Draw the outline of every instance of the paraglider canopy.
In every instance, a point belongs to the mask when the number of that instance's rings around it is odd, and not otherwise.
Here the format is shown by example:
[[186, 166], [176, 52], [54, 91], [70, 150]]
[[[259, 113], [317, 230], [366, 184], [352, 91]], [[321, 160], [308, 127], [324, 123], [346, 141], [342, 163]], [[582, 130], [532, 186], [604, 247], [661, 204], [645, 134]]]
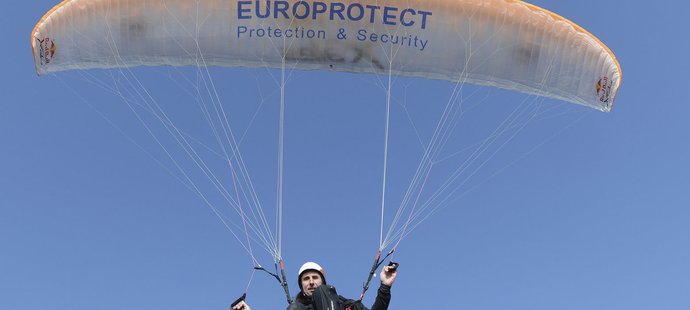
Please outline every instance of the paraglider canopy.
[[[492, 0], [435, 0], [389, 1], [384, 4], [371, 1], [296, 1], [245, 0], [239, 1], [206, 0], [196, 1], [174, 0], [65, 0], [44, 16], [33, 31], [31, 40], [36, 69], [39, 74], [75, 69], [145, 66], [207, 66], [280, 67], [285, 65], [292, 68], [392, 74], [488, 85], [573, 102], [604, 111], [610, 111], [621, 80], [621, 69], [612, 52], [593, 35], [563, 17], [522, 1]], [[198, 53], [203, 53], [203, 63], [199, 63]]]

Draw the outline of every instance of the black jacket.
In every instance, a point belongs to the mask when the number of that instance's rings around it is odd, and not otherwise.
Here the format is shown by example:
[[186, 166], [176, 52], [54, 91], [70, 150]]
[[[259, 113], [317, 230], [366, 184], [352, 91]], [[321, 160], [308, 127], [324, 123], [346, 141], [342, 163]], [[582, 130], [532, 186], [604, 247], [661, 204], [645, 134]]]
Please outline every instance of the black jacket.
[[[335, 287], [328, 285], [322, 285], [310, 296], [306, 296], [300, 292], [296, 297], [296, 301], [289, 305], [287, 310], [346, 310], [349, 306], [351, 310], [370, 310], [360, 302], [343, 297], [337, 294]], [[377, 296], [371, 310], [387, 310], [391, 300], [390, 285], [381, 284], [377, 292]]]

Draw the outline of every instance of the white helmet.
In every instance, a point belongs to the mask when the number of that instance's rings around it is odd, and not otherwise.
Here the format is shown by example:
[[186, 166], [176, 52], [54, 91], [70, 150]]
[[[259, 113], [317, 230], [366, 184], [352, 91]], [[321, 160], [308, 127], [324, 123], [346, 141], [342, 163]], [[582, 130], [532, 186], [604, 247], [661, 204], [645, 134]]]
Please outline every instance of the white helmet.
[[303, 264], [299, 270], [298, 277], [298, 284], [301, 290], [302, 288], [301, 277], [304, 272], [309, 271], [314, 271], [318, 272], [321, 276], [323, 284], [326, 284], [325, 273], [324, 269], [319, 265], [317, 263], [311, 262], [307, 262]]

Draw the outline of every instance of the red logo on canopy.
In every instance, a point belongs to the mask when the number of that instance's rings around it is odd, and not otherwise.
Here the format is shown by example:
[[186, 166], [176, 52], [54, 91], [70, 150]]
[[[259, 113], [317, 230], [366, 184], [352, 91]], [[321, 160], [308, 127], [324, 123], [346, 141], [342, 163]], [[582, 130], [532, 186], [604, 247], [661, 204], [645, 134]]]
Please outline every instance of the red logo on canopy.
[[602, 103], [608, 103], [610, 99], [610, 93], [612, 85], [612, 81], [610, 81], [608, 77], [601, 77], [597, 82], [595, 88], [596, 86], [596, 93]]
[[43, 39], [36, 39], [39, 44], [39, 53], [40, 61], [41, 65], [46, 65], [51, 63], [56, 53], [57, 47], [54, 41], [47, 37]]

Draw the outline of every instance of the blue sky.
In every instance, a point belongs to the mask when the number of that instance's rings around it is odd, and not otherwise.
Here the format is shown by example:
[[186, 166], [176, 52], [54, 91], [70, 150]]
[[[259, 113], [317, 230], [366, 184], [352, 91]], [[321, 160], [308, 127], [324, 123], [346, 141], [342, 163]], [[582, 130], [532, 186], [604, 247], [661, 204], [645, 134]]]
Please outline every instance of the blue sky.
[[[673, 1], [660, 5], [585, 0], [581, 1], [532, 1], [537, 5], [563, 15], [592, 32], [612, 49], [622, 65], [623, 81], [612, 113], [601, 113], [579, 107], [567, 108], [565, 117], [532, 122], [470, 181], [472, 190], [451, 206], [439, 210], [402, 241], [394, 258], [401, 263], [399, 280], [394, 284], [392, 309], [690, 309], [690, 141], [687, 73], [690, 68], [685, 2]], [[251, 273], [251, 259], [210, 209], [151, 158], [163, 158], [135, 120], [108, 95], [78, 79], [36, 76], [28, 39], [33, 26], [57, 1], [16, 1], [6, 11], [1, 23], [3, 71], [0, 86], [0, 309], [224, 309], [246, 289]], [[283, 254], [293, 295], [298, 290], [294, 276], [303, 261], [316, 260], [326, 268], [328, 282], [337, 286], [342, 295], [357, 297], [378, 245], [382, 122], [382, 104], [384, 95], [371, 76], [296, 71], [287, 89], [285, 197]], [[240, 69], [214, 73], [225, 98], [249, 103], [237, 115], [250, 115], [264, 95], [265, 105], [241, 146], [270, 216], [275, 202], [275, 154], [263, 142], [275, 138], [275, 91], [267, 71]], [[446, 99], [449, 86], [441, 81], [402, 80], [395, 90], [412, 111], [421, 111]], [[280, 309], [285, 303], [281, 289], [272, 278], [257, 272], [247, 294], [254, 309]], [[395, 139], [392, 143], [391, 201], [405, 179], [409, 149]], [[489, 104], [459, 126], [480, 126], [493, 120], [488, 111], [501, 106]], [[163, 92], [176, 81], [167, 80], [147, 85], [166, 103], [176, 98]], [[492, 101], [521, 100], [524, 96], [480, 89]], [[241, 130], [249, 125], [242, 116], [233, 122]], [[408, 127], [399, 126], [399, 136], [413, 136]], [[397, 121], [405, 116], [395, 105], [392, 114]], [[365, 300], [372, 301], [376, 283]], [[271, 260], [259, 253], [263, 265]]]

